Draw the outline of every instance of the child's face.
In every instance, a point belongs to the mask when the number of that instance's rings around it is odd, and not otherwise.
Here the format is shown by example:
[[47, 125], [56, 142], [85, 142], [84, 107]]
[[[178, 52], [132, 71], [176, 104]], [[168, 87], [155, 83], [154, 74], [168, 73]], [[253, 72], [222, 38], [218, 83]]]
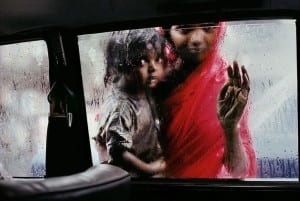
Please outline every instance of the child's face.
[[143, 85], [148, 87], [151, 88], [155, 88], [160, 81], [164, 79], [165, 75], [165, 67], [164, 69], [165, 64], [164, 60], [154, 51], [156, 50], [152, 50], [149, 54], [147, 58], [148, 59], [142, 59], [141, 62], [141, 66], [138, 71], [141, 77], [142, 83]]
[[196, 64], [201, 64], [206, 57], [208, 52], [214, 41], [216, 36], [216, 27], [217, 23], [213, 23], [212, 24], [208, 24], [186, 25], [176, 25], [172, 26], [170, 30], [170, 34], [171, 38], [175, 45], [179, 54], [179, 56], [185, 60], [192, 62]]

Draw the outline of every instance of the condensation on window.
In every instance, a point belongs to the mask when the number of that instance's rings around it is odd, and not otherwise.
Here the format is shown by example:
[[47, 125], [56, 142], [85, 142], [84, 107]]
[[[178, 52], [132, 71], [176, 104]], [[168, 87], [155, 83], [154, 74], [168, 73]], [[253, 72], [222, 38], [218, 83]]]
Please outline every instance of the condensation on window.
[[47, 120], [49, 110], [49, 106], [47, 102], [47, 94], [49, 90], [49, 63], [46, 43], [43, 41], [34, 41], [0, 46], [0, 81], [1, 85], [0, 92], [0, 162], [9, 175], [17, 177], [41, 177], [45, 175], [45, 160], [46, 146]]
[[[105, 51], [108, 40], [112, 33], [100, 33], [98, 34], [92, 34], [79, 36], [79, 41], [80, 57], [82, 69], [82, 74], [84, 91], [86, 106], [88, 125], [90, 139], [97, 134], [98, 128], [98, 123], [100, 119], [100, 106], [103, 101], [104, 88], [104, 84], [103, 80], [105, 71]], [[98, 153], [95, 146], [94, 141], [90, 140], [92, 155], [93, 164], [99, 163]]]
[[[298, 155], [298, 145], [297, 82], [296, 28], [295, 20], [256, 20], [254, 21], [238, 21], [225, 23], [226, 28], [225, 32], [224, 39], [221, 43], [221, 52], [225, 60], [229, 64], [235, 60], [240, 64], [246, 67], [250, 76], [251, 85], [249, 106], [249, 124], [254, 148], [256, 153], [257, 161], [257, 178], [299, 178]], [[83, 81], [88, 120], [89, 133], [91, 138], [97, 134], [97, 126], [100, 116], [100, 105], [102, 101], [104, 92], [103, 77], [105, 66], [105, 59], [104, 57], [106, 45], [111, 33], [101, 33], [99, 34], [83, 35], [79, 37], [80, 56], [82, 67]], [[98, 155], [95, 149], [95, 145], [91, 139], [92, 156], [94, 164], [99, 162]]]
[[251, 81], [249, 122], [251, 134], [257, 159], [258, 169], [258, 174], [260, 177], [285, 178], [298, 178], [299, 174], [298, 165], [298, 128], [297, 99], [297, 63], [296, 40], [296, 27], [295, 20], [272, 20], [260, 21], [231, 22], [227, 22], [226, 32], [222, 48], [222, 52], [226, 60], [229, 62], [236, 60], [239, 64], [243, 64], [247, 68]]

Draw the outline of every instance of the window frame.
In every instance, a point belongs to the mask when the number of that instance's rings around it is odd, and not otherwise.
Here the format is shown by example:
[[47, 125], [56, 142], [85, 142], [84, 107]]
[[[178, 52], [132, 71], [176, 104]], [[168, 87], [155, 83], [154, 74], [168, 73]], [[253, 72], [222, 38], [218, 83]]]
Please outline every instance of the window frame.
[[[217, 180], [202, 180], [160, 179], [162, 180], [150, 179], [145, 180], [139, 179], [133, 179], [132, 184], [134, 199], [139, 200], [140, 198], [148, 200], [159, 199], [157, 200], [172, 199], [176, 200], [185, 199], [196, 200], [201, 196], [207, 195], [213, 198], [233, 198], [234, 194], [240, 192], [246, 200], [261, 198], [260, 196], [269, 196], [267, 199], [275, 198], [280, 195], [286, 196], [299, 195], [300, 189], [300, 182], [259, 182], [251, 181], [243, 182], [236, 180], [225, 180], [221, 181]], [[264, 9], [225, 9], [221, 9], [211, 12], [210, 11], [201, 13], [195, 12], [191, 14], [186, 12], [179, 12], [170, 16], [161, 14], [161, 16], [144, 18], [138, 18], [135, 20], [122, 21], [113, 19], [108, 22], [101, 22], [95, 25], [91, 25], [74, 28], [70, 27], [66, 30], [61, 28], [55, 28], [54, 32], [66, 31], [66, 36], [70, 35], [74, 39], [77, 35], [91, 33], [102, 32], [132, 28], [140, 28], [151, 27], [159, 25], [168, 25], [182, 23], [180, 24], [189, 23], [211, 21], [223, 21], [253, 19], [274, 19], [283, 18], [296, 20], [297, 38], [297, 47], [299, 50], [300, 44], [299, 40], [300, 20], [299, 10], [274, 8]], [[4, 45], [8, 41], [21, 41], [34, 38], [38, 36], [44, 38], [47, 31], [40, 33], [41, 29], [36, 29], [33, 34], [29, 32], [21, 34], [9, 35], [10, 36], [0, 37], [0, 43]], [[52, 54], [50, 68], [53, 69], [56, 62], [53, 50], [49, 50], [49, 55]], [[83, 124], [86, 124], [86, 114], [82, 111], [85, 110], [85, 106], [81, 105], [81, 112]], [[76, 64], [76, 75], [80, 77], [80, 62]], [[297, 51], [297, 67], [300, 63], [300, 51]], [[76, 47], [75, 39], [69, 47]], [[80, 95], [80, 101], [84, 103], [84, 97]], [[298, 154], [300, 153], [299, 148], [299, 138], [298, 136]], [[83, 130], [87, 133], [87, 124]], [[80, 83], [82, 84], [82, 80], [77, 78]], [[298, 111], [298, 120], [299, 118], [299, 109]], [[297, 74], [299, 78], [299, 70]], [[46, 36], [46, 41], [48, 41]], [[146, 194], [150, 196], [145, 196]]]

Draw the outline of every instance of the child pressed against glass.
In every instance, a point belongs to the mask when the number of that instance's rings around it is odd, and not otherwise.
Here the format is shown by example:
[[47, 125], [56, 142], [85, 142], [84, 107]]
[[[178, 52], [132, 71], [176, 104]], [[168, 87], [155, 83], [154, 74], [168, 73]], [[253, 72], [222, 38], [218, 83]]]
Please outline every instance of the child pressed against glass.
[[106, 61], [107, 59], [106, 74], [104, 80], [106, 87], [110, 87], [109, 94], [105, 99], [102, 109], [99, 132], [95, 139], [99, 154], [102, 158], [101, 160], [122, 167], [134, 176], [153, 176], [162, 175], [166, 167], [165, 161], [162, 156], [162, 152], [159, 140], [160, 125], [153, 100], [148, 91], [156, 86], [164, 73], [166, 63], [166, 57], [164, 53], [165, 39], [161, 36], [153, 29], [134, 30], [114, 32], [108, 44], [106, 51]]

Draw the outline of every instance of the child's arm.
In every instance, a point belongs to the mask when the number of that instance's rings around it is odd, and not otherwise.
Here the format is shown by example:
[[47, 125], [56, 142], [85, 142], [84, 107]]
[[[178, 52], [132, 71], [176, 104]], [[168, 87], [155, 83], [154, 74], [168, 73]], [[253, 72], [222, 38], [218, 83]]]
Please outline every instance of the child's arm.
[[[109, 157], [109, 162], [122, 167], [126, 167], [130, 166], [130, 169], [136, 170], [136, 172], [140, 172], [151, 176], [159, 173], [162, 174], [166, 167], [165, 160], [161, 159], [148, 163], [144, 162], [141, 158], [137, 157], [132, 149], [133, 140], [132, 137], [138, 128], [136, 113], [130, 104], [119, 102], [120, 105], [116, 107], [115, 111], [111, 112], [102, 130], [101, 128], [96, 138], [96, 146], [98, 146], [99, 154], [101, 151], [99, 146], [102, 142], [106, 146]], [[132, 154], [131, 149], [133, 152]]]
[[151, 175], [159, 174], [165, 171], [166, 167], [166, 163], [165, 162], [162, 158], [157, 160], [150, 163], [147, 163], [141, 160], [133, 154], [127, 151], [124, 151], [122, 155], [123, 160], [128, 163], [129, 163], [138, 170]]

